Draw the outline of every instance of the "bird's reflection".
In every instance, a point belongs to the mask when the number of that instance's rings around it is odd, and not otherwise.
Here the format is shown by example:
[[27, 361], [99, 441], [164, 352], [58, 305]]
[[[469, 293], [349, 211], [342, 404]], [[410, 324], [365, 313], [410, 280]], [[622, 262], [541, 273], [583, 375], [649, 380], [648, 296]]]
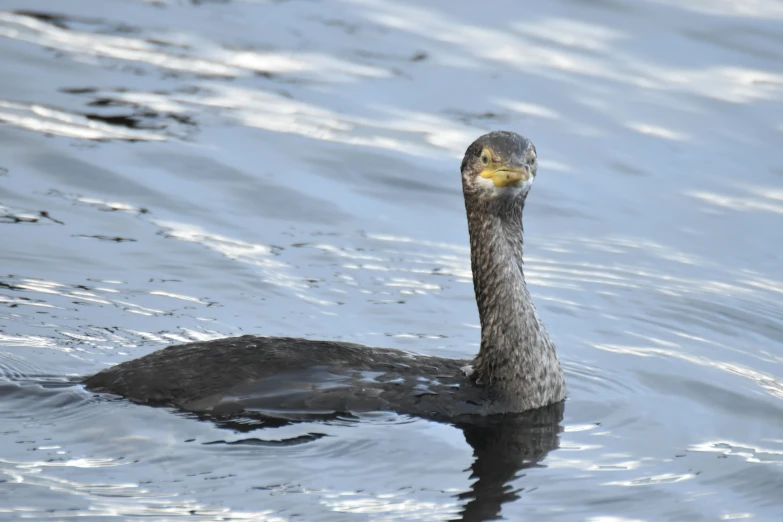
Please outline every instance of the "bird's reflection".
[[[475, 480], [469, 490], [458, 495], [464, 505], [459, 517], [453, 520], [465, 522], [477, 522], [499, 519], [503, 504], [520, 498], [518, 492], [509, 484], [523, 470], [540, 466], [550, 451], [558, 448], [564, 409], [564, 401], [550, 406], [517, 414], [498, 415], [482, 417], [466, 417], [453, 424], [462, 431], [467, 442], [473, 449], [474, 461], [471, 467], [471, 480]], [[203, 420], [211, 420], [224, 428], [247, 433], [262, 427], [280, 426], [298, 421], [334, 419], [343, 416], [335, 414], [282, 419], [276, 419], [265, 416], [254, 418], [233, 418], [219, 419], [199, 417]], [[296, 445], [315, 440], [325, 435], [317, 433], [310, 433], [281, 441], [268, 441], [257, 438], [248, 438], [232, 442], [217, 441], [212, 443], [241, 444], [265, 446]]]
[[475, 479], [470, 490], [459, 495], [460, 499], [466, 500], [459, 521], [470, 522], [494, 520], [500, 517], [502, 504], [515, 500], [520, 497], [509, 483], [523, 470], [539, 466], [549, 452], [558, 447], [565, 402], [560, 403], [519, 414], [488, 417], [458, 424], [474, 453], [474, 461], [471, 467], [471, 479]]

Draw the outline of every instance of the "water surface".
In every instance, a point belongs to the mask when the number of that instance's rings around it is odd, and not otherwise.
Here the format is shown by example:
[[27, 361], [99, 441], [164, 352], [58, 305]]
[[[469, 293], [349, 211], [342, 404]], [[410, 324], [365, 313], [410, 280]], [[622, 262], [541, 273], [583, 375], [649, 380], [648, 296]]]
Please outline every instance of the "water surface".
[[[775, 144], [783, 138], [783, 8], [772, 0], [482, 2], [362, 0], [335, 1], [7, 0], [0, 11], [0, 234], [0, 519], [242, 519], [271, 521], [482, 520], [779, 520], [783, 515], [783, 290], [780, 221], [783, 210], [783, 162]], [[569, 395], [557, 437], [534, 436], [506, 427], [499, 436], [384, 413], [262, 429], [206, 423], [177, 413], [92, 396], [70, 380], [174, 343], [248, 333], [342, 340], [464, 359], [476, 352], [479, 338], [458, 169], [461, 155], [474, 137], [498, 127], [522, 132], [536, 142], [541, 167], [525, 213], [527, 279], [540, 312], [557, 345], [568, 376]]]

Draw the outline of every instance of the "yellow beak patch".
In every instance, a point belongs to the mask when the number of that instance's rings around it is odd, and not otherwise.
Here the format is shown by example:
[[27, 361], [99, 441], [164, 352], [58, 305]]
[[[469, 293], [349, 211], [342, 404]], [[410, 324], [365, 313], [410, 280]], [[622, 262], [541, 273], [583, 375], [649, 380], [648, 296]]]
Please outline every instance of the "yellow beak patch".
[[496, 187], [505, 187], [509, 185], [520, 187], [523, 181], [528, 181], [530, 174], [528, 170], [524, 168], [510, 168], [502, 167], [497, 169], [485, 168], [480, 174], [481, 177], [487, 179], [492, 179]]

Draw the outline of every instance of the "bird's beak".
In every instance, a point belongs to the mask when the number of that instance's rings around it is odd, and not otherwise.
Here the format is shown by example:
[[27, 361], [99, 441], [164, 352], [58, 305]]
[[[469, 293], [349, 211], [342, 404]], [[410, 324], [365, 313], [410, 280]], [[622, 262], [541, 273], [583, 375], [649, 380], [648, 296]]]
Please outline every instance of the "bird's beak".
[[525, 166], [521, 167], [509, 167], [503, 166], [496, 168], [489, 166], [480, 173], [481, 178], [491, 179], [497, 187], [505, 187], [509, 185], [517, 187], [521, 187], [523, 182], [527, 182], [530, 177], [530, 172], [529, 167]]

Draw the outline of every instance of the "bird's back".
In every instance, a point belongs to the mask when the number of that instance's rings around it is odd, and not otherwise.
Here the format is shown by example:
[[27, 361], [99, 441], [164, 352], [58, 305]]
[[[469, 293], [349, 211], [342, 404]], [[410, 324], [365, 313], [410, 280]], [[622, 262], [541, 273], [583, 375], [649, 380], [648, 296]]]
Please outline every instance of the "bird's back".
[[415, 355], [398, 350], [370, 348], [350, 343], [306, 340], [293, 338], [244, 336], [173, 346], [104, 370], [84, 381], [88, 389], [120, 395], [139, 403], [176, 407], [183, 410], [222, 418], [242, 415], [283, 418], [297, 418], [348, 412], [389, 411], [442, 420], [454, 419], [467, 415], [487, 413], [485, 391], [465, 378], [460, 369], [467, 361]]

